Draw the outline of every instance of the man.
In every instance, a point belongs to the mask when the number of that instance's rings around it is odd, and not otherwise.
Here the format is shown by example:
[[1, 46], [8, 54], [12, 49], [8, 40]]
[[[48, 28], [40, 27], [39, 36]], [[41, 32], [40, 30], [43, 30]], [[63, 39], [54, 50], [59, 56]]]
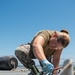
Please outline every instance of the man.
[[70, 41], [70, 38], [68, 34], [68, 31], [66, 30], [61, 30], [60, 32], [56, 31], [47, 30], [43, 30], [39, 32], [35, 35], [30, 44], [25, 44], [21, 45], [16, 49], [15, 54], [20, 61], [26, 68], [31, 68], [29, 66], [31, 63], [30, 64], [31, 60], [31, 59], [35, 58], [39, 60], [40, 64], [41, 64], [44, 75], [47, 75], [52, 73], [52, 70], [53, 72], [53, 75], [56, 75], [57, 71], [54, 71], [53, 70], [53, 69], [58, 67], [59, 66], [60, 58], [61, 53], [64, 47], [65, 49], [66, 45], [67, 47]]

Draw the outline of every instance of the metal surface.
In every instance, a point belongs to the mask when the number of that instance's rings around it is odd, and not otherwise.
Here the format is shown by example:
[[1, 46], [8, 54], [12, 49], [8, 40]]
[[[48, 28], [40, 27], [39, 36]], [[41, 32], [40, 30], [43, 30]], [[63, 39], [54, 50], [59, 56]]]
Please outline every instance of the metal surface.
[[74, 75], [73, 68], [73, 63], [71, 59], [69, 59], [65, 61], [63, 65], [63, 68], [59, 74], [60, 75]]

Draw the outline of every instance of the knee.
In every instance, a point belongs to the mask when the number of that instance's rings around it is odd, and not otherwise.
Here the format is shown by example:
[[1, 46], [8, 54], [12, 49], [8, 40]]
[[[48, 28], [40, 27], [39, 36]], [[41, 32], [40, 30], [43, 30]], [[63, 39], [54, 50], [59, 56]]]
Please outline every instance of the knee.
[[15, 50], [15, 55], [20, 58], [22, 55], [27, 56], [28, 56], [29, 53], [29, 49], [28, 51], [27, 46], [23, 44], [23, 45], [18, 46]]
[[15, 50], [15, 55], [18, 59], [22, 58], [20, 56], [20, 54], [19, 50]]
[[24, 51], [23, 52], [25, 51], [24, 45], [22, 45], [18, 46], [15, 50], [15, 54], [16, 54], [20, 51]]
[[23, 51], [23, 47], [21, 45], [19, 46], [15, 49], [15, 54], [18, 58], [21, 54], [21, 51]]

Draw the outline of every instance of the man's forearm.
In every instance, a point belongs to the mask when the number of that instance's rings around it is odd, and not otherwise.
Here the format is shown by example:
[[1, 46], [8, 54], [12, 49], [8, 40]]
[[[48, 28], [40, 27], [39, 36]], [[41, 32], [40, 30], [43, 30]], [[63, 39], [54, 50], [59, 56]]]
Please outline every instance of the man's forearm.
[[[58, 68], [59, 64], [59, 59], [53, 59], [53, 62], [54, 68]], [[54, 70], [53, 73], [53, 75], [56, 75], [57, 74], [57, 70]]]
[[[60, 58], [60, 57], [62, 50], [58, 50], [54, 52], [56, 53], [53, 54], [53, 62], [54, 68], [57, 68], [59, 66]], [[54, 71], [54, 73], [57, 73], [57, 71]]]
[[54, 59], [53, 62], [54, 67], [57, 68], [59, 64], [60, 59], [59, 61], [59, 59]]

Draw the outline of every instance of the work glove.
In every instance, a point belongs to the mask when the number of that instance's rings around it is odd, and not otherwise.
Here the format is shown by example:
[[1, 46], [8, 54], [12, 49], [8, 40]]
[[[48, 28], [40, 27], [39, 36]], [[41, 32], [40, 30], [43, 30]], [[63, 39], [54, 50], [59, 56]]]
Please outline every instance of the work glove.
[[54, 68], [53, 64], [52, 64], [46, 59], [47, 60], [43, 60], [41, 61], [43, 73], [45, 75], [51, 75]]

